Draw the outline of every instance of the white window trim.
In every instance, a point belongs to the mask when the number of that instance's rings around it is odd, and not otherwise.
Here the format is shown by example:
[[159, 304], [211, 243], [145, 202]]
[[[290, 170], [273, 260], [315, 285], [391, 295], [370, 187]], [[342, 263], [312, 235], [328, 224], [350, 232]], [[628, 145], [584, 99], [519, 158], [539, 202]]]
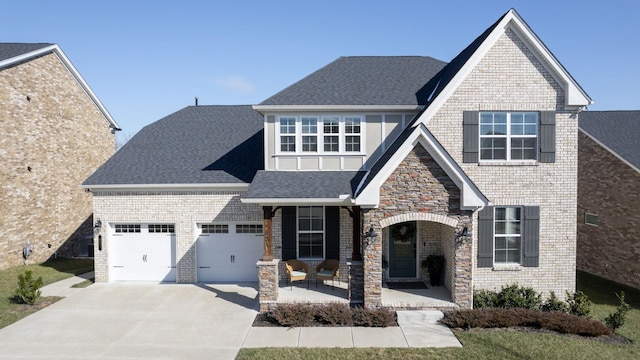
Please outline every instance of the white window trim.
[[[319, 155], [336, 156], [361, 156], [366, 155], [366, 116], [362, 114], [349, 114], [345, 115], [331, 114], [302, 114], [290, 115], [284, 115], [276, 116], [275, 125], [275, 155], [280, 156], [285, 156], [289, 155], [296, 156], [315, 156]], [[339, 134], [326, 134], [329, 136], [337, 135], [339, 139], [339, 151], [324, 151], [324, 118], [337, 117], [339, 122]], [[311, 117], [317, 118], [317, 131], [315, 135], [317, 140], [317, 151], [302, 151], [302, 136], [315, 136], [312, 134], [302, 134], [302, 117], [306, 118]], [[356, 135], [360, 137], [360, 151], [346, 151], [346, 136], [353, 136], [346, 133], [345, 118], [354, 117], [360, 118], [360, 133]], [[280, 131], [280, 122], [282, 118], [295, 118], [295, 134], [282, 134]], [[281, 146], [281, 136], [295, 136], [295, 147], [296, 151], [282, 151]]]
[[[522, 238], [524, 208], [521, 206], [495, 206], [493, 210], [494, 211], [493, 218], [493, 259], [494, 269], [501, 270], [515, 270], [519, 269], [522, 263], [523, 253], [523, 243]], [[516, 235], [520, 238], [518, 262], [497, 262], [495, 258], [496, 250], [496, 239], [498, 236], [496, 233], [496, 216], [495, 214], [497, 209], [505, 209], [508, 208], [520, 208], [520, 216], [519, 220], [520, 224], [520, 233]], [[498, 234], [501, 236], [498, 237], [515, 237], [515, 234]]]
[[[326, 212], [325, 206], [315, 206], [312, 205], [308, 206], [297, 206], [296, 209], [296, 258], [303, 260], [324, 260], [326, 257]], [[299, 235], [301, 234], [299, 227], [300, 207], [322, 207], [323, 228], [322, 233], [323, 238], [322, 251], [322, 257], [301, 257], [299, 249], [300, 249]], [[320, 233], [317, 231], [302, 231], [302, 233], [309, 233], [311, 234], [316, 233]]]
[[[479, 164], [484, 163], [494, 164], [505, 163], [517, 163], [522, 165], [527, 164], [533, 164], [538, 163], [540, 143], [540, 113], [536, 111], [480, 111], [478, 115], [480, 117], [478, 120], [478, 131], [479, 135], [478, 148], [478, 158]], [[537, 117], [536, 128], [536, 135], [511, 135], [511, 115], [514, 113], [536, 113]], [[505, 113], [507, 117], [506, 127], [507, 133], [506, 135], [482, 135], [482, 122], [481, 117], [483, 113]], [[535, 159], [511, 159], [511, 138], [536, 138], [535, 151], [536, 155]], [[506, 139], [506, 159], [482, 159], [482, 140], [486, 138], [502, 138]]]

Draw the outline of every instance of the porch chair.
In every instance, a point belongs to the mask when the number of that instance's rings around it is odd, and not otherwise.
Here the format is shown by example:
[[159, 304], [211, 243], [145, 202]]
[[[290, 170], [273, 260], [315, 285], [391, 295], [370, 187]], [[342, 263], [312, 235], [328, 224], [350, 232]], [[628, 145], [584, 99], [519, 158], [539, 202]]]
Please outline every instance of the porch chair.
[[316, 288], [317, 286], [318, 280], [332, 280], [332, 291], [334, 288], [334, 279], [339, 276], [339, 261], [335, 259], [327, 259], [322, 262], [316, 266]]
[[309, 285], [308, 279], [309, 280], [310, 269], [307, 264], [299, 260], [292, 259], [286, 261], [285, 264], [286, 270], [289, 277], [289, 281], [292, 290], [292, 283], [295, 281], [307, 280], [307, 289]]

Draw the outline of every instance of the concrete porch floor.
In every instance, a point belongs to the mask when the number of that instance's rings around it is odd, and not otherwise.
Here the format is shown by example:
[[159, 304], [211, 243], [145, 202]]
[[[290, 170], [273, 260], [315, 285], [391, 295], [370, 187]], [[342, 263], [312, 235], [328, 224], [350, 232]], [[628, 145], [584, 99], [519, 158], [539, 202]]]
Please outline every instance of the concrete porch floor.
[[[389, 289], [383, 282], [382, 295], [382, 305], [389, 308], [411, 310], [417, 309], [432, 310], [442, 310], [451, 309], [457, 307], [452, 301], [449, 290], [442, 286], [435, 287], [428, 285], [428, 289]], [[315, 280], [310, 280], [307, 288], [307, 283], [302, 281], [294, 282], [292, 286], [286, 283], [280, 283], [277, 303], [283, 304], [300, 303], [315, 303], [319, 304], [328, 303], [342, 303], [349, 304], [347, 287], [349, 283], [335, 281], [333, 289], [329, 280], [323, 284], [320, 280], [316, 286]]]

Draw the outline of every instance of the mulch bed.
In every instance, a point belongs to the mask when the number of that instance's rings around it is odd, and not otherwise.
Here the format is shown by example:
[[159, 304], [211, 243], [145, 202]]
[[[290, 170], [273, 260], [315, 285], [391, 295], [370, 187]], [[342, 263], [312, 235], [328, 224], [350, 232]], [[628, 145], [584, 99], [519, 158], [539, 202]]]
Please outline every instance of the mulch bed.
[[[270, 318], [264, 313], [259, 313], [255, 318], [252, 327], [283, 327], [278, 323], [274, 321]], [[348, 325], [334, 325], [316, 321], [314, 320], [307, 326], [312, 327], [343, 327]], [[395, 324], [391, 326], [398, 326], [396, 318]], [[353, 325], [347, 326], [352, 327]]]
[[576, 339], [581, 339], [601, 342], [609, 344], [622, 345], [634, 345], [633, 341], [619, 334], [605, 335], [595, 337], [589, 336], [583, 336], [575, 334], [562, 334], [551, 330], [526, 327], [514, 327], [512, 328], [473, 328], [469, 329], [455, 328], [456, 331], [473, 333], [488, 332], [498, 332], [502, 331], [513, 332], [536, 333], [542, 333], [568, 337]]

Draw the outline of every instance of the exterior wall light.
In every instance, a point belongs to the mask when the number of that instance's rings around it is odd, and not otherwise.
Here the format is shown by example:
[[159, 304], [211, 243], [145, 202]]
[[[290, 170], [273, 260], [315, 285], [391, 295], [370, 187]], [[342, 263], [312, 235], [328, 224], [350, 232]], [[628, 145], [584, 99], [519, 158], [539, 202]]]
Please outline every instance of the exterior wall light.
[[365, 233], [365, 245], [367, 248], [374, 244], [378, 235], [376, 231], [374, 229], [372, 225], [367, 233]]

